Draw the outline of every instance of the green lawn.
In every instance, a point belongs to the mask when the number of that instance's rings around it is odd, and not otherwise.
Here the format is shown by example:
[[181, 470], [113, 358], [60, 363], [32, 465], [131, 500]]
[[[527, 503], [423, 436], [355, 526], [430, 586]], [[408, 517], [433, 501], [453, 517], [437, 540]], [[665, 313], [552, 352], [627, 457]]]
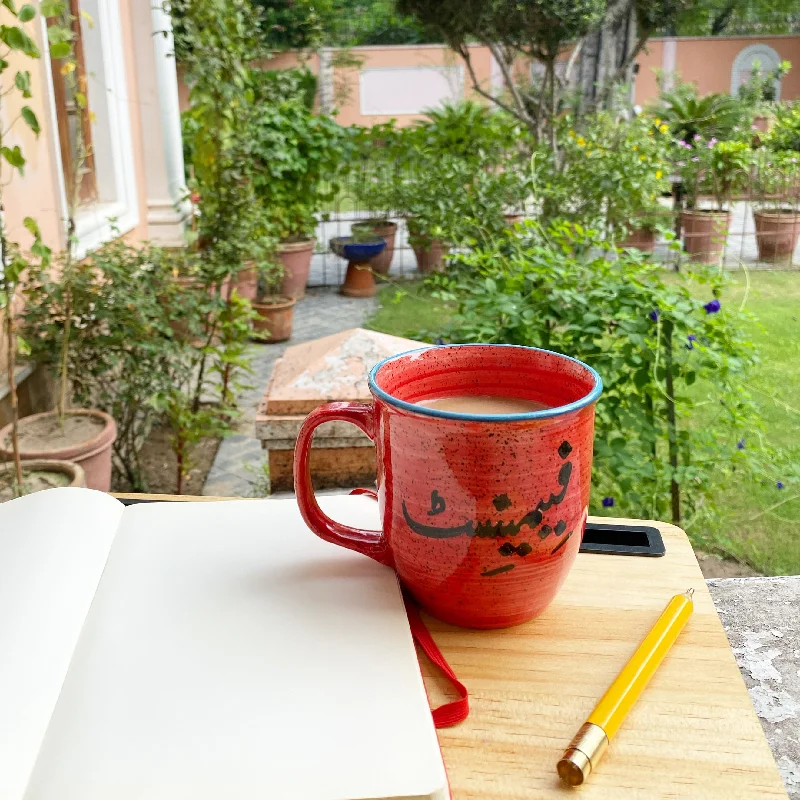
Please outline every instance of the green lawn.
[[[788, 463], [800, 464], [800, 272], [751, 272], [748, 292], [744, 273], [738, 272], [724, 302], [742, 304], [758, 319], [747, 330], [760, 351], [761, 361], [746, 385], [760, 405], [769, 441], [783, 447]], [[695, 543], [745, 562], [767, 574], [800, 574], [800, 482], [795, 478], [783, 476], [777, 464], [774, 473], [759, 481], [745, 480], [732, 482], [717, 500], [722, 516], [716, 529], [688, 530]], [[413, 338], [434, 338], [452, 312], [450, 307], [430, 297], [420, 282], [385, 288], [380, 295], [381, 307], [368, 323], [368, 327], [391, 334]], [[775, 483], [782, 478], [786, 488], [778, 489]], [[754, 435], [751, 445], [755, 446], [758, 438]]]

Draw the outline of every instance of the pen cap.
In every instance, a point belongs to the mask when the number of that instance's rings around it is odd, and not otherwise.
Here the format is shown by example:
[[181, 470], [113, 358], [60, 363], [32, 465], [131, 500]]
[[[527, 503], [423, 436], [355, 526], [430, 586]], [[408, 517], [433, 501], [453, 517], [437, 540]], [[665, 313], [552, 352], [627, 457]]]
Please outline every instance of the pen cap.
[[602, 757], [608, 747], [609, 741], [604, 730], [600, 726], [587, 722], [582, 726], [565, 751], [557, 766], [558, 775], [564, 783], [571, 786], [578, 786], [585, 782]]

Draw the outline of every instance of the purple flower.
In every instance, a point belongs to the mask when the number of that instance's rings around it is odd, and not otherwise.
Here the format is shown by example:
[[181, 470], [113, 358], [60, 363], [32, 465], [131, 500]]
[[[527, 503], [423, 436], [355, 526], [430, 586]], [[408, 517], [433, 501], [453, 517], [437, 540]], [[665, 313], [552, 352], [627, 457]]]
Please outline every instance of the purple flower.
[[737, 442], [736, 446], [738, 450], [744, 450], [745, 448], [745, 440], [746, 439], [742, 438]]
[[436, 345], [444, 345], [445, 343], [443, 339], [441, 338], [437, 338], [435, 342]]
[[754, 123], [751, 127], [753, 131], [757, 131], [758, 129], [758, 128]]
[[692, 162], [699, 162], [700, 160], [700, 158], [698, 157], [694, 157], [690, 160], [692, 160]]
[[784, 489], [785, 487], [784, 483], [781, 481], [777, 481], [776, 483], [776, 487], [780, 490]]
[[712, 138], [708, 143], [708, 148], [711, 149], [712, 149], [715, 144], [716, 144], [718, 140], [716, 138]]
[[613, 507], [615, 502], [613, 497], [607, 496], [602, 499], [602, 506], [605, 508], [609, 508]]
[[713, 314], [719, 312], [721, 308], [721, 304], [719, 300], [715, 298], [707, 303], [703, 306], [707, 314]]
[[688, 146], [685, 140], [680, 140], [678, 143], [679, 147], [683, 148]]
[[690, 350], [694, 349], [694, 343], [697, 342], [697, 338], [694, 334], [690, 334], [687, 338], [687, 344], [685, 345], [686, 349]]
[[700, 134], [698, 132], [694, 137], [694, 141], [698, 141], [702, 138]]
[[649, 317], [652, 321], [657, 322], [659, 318], [660, 314], [658, 310], [654, 308], [648, 315]]

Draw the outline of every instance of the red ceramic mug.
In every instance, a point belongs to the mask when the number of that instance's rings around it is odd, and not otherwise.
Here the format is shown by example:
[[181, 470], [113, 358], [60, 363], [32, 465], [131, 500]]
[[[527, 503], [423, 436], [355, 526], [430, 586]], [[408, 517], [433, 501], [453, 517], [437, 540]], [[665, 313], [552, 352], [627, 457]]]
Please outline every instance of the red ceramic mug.
[[[598, 373], [579, 361], [553, 352], [520, 346], [475, 344], [431, 347], [390, 357], [375, 366], [368, 377], [373, 403], [335, 402], [317, 408], [304, 421], [297, 440], [294, 465], [295, 487], [300, 510], [310, 529], [325, 540], [355, 550], [395, 569], [404, 585], [424, 608], [442, 620], [467, 627], [494, 628], [519, 624], [540, 614], [555, 596], [577, 555], [588, 515], [595, 403], [603, 387]], [[374, 441], [376, 447], [378, 499], [383, 531], [360, 530], [334, 521], [322, 512], [312, 490], [309, 462], [312, 434], [319, 424], [334, 420], [350, 421]], [[545, 410], [518, 414], [488, 415], [459, 413], [415, 405], [419, 400], [466, 394], [521, 398], [546, 404]]]

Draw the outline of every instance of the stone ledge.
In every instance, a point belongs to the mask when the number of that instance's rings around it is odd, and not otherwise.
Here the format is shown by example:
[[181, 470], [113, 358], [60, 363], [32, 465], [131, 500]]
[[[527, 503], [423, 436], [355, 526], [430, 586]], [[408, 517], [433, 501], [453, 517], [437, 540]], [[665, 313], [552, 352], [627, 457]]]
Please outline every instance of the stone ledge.
[[714, 579], [707, 581], [711, 594], [779, 769], [790, 798], [800, 800], [800, 576]]

